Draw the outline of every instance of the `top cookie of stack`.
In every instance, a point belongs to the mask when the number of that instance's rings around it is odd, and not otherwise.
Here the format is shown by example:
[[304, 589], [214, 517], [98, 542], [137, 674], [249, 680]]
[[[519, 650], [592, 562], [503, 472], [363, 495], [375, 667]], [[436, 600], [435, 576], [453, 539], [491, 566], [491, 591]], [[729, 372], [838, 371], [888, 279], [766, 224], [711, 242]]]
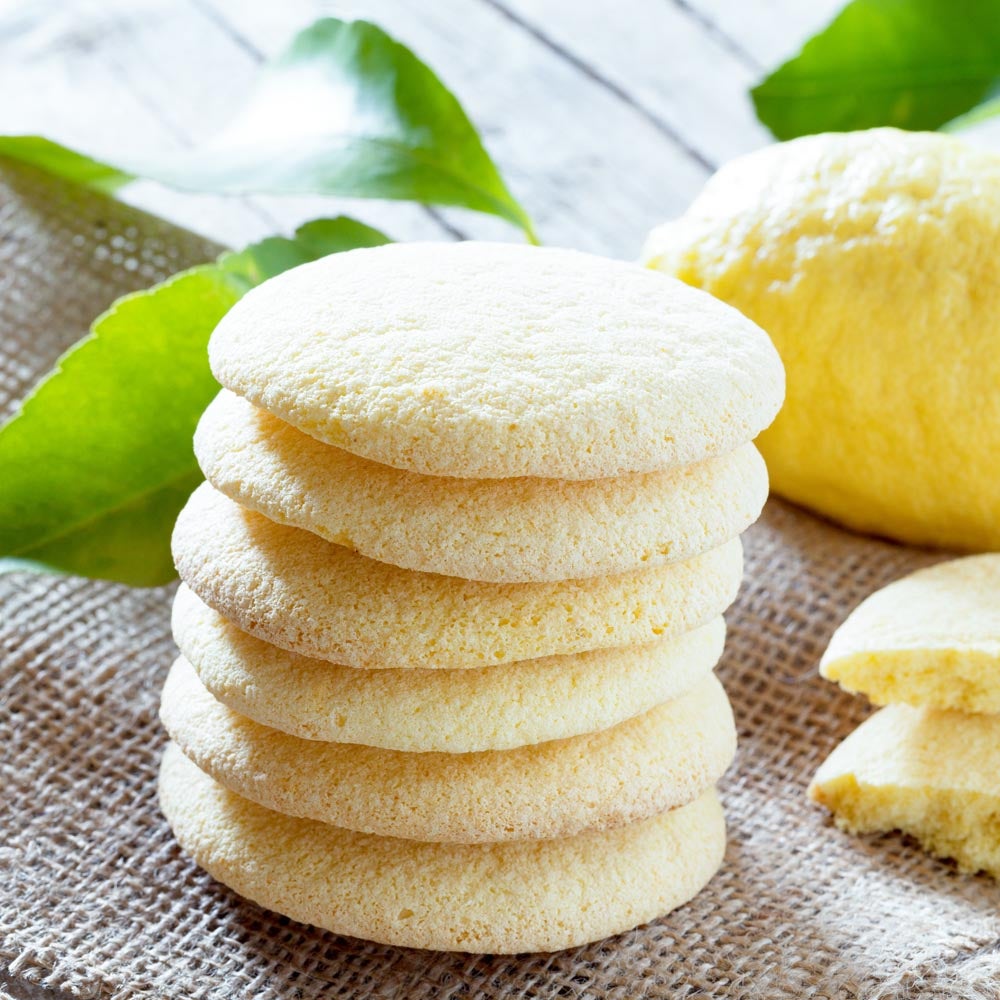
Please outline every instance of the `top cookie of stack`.
[[212, 369], [222, 384], [242, 398], [222, 393], [198, 431], [198, 453], [210, 481], [233, 499], [280, 522], [294, 524], [381, 561], [411, 569], [496, 582], [528, 582], [589, 577], [660, 565], [708, 550], [741, 531], [758, 512], [764, 471], [749, 441], [772, 420], [783, 395], [783, 371], [768, 338], [732, 308], [642, 268], [569, 251], [464, 243], [452, 245], [403, 244], [337, 255], [290, 271], [248, 295], [220, 324], [209, 346]]
[[[219, 785], [167, 757], [161, 787], [164, 807], [182, 842], [217, 877], [274, 908], [336, 930], [401, 944], [483, 951], [565, 947], [626, 928], [672, 908], [697, 891], [721, 860], [722, 824], [710, 790], [732, 756], [734, 732], [725, 697], [708, 675], [721, 650], [721, 613], [734, 597], [741, 574], [739, 534], [756, 518], [767, 494], [766, 470], [750, 440], [773, 419], [783, 397], [783, 368], [765, 334], [738, 313], [701, 292], [642, 268], [569, 251], [466, 243], [395, 245], [335, 255], [286, 273], [248, 294], [219, 325], [209, 346], [212, 369], [225, 388], [198, 426], [195, 450], [207, 479], [179, 517], [173, 547], [183, 587], [175, 609], [175, 635], [184, 655], [164, 695], [164, 721], [180, 748]], [[261, 857], [274, 841], [320, 837], [337, 885], [318, 890], [316, 854]], [[540, 864], [545, 877], [510, 913], [489, 920], [489, 899], [510, 894]], [[560, 872], [604, 895], [566, 913]], [[612, 893], [599, 877], [625, 860], [645, 872]], [[672, 838], [675, 863], [648, 869]], [[180, 703], [205, 699], [199, 723]], [[528, 855], [523, 843], [541, 837], [547, 846]], [[347, 830], [373, 835], [361, 850]], [[352, 903], [349, 886], [364, 883], [364, 898]], [[360, 777], [348, 795], [341, 769]], [[372, 902], [372, 885], [384, 887], [386, 900]], [[377, 873], [361, 860], [379, 854]], [[478, 889], [462, 881], [474, 867]]]

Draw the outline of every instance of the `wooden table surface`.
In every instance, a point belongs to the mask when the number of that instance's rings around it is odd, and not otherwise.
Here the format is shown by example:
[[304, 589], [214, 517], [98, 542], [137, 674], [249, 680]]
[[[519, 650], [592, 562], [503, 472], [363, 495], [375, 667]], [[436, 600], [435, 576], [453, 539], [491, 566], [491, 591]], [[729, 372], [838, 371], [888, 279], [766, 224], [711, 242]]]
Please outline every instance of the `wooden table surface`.
[[[294, 32], [323, 14], [372, 19], [413, 48], [459, 96], [516, 195], [535, 219], [542, 242], [635, 258], [650, 226], [681, 212], [718, 164], [770, 141], [752, 113], [747, 88], [794, 50], [840, 6], [839, 0], [427, 0], [378, 0], [336, 3], [302, 0], [0, 0], [0, 133], [38, 133], [99, 155], [189, 147], [211, 135], [237, 109], [263, 60], [279, 51]], [[518, 239], [518, 232], [500, 221], [466, 212], [396, 203], [319, 198], [220, 198], [183, 195], [141, 183], [129, 193], [128, 200], [233, 247], [315, 217], [348, 212], [400, 239], [483, 238]], [[0, 976], [0, 994], [33, 999], [52, 995]]]
[[[682, 211], [716, 165], [769, 141], [754, 117], [746, 89], [789, 54], [840, 5], [832, 0], [435, 0], [377, 0], [336, 3], [295, 0], [0, 0], [0, 133], [37, 132], [98, 154], [177, 148], [196, 144], [217, 130], [238, 107], [262, 61], [282, 48], [291, 34], [322, 14], [368, 17], [408, 44], [432, 66], [463, 102], [516, 195], [535, 218], [543, 242], [634, 258], [650, 226]], [[461, 237], [519, 239], [517, 232], [499, 221], [456, 210], [429, 210], [408, 204], [319, 198], [218, 198], [183, 195], [142, 183], [128, 199], [231, 246], [291, 227], [307, 218], [347, 211], [401, 239]]]

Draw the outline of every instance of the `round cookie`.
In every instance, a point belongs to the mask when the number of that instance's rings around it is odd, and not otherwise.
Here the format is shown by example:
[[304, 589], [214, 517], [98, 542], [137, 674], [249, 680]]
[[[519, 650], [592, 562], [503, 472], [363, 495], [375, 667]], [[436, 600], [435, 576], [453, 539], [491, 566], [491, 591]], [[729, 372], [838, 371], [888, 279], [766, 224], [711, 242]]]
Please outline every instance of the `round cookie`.
[[423, 476], [379, 464], [318, 441], [230, 392], [223, 391], [203, 414], [195, 435], [195, 452], [208, 481], [232, 499], [281, 523], [303, 528], [368, 557], [405, 568], [491, 582], [536, 582], [609, 575], [689, 558], [735, 537], [756, 519], [768, 494], [767, 470], [752, 444], [696, 464], [665, 471], [579, 482], [523, 477], [496, 481]]
[[1000, 554], [984, 554], [940, 563], [910, 574], [873, 593], [854, 610], [834, 634], [820, 664], [820, 673], [849, 691], [864, 693], [874, 704], [902, 703], [985, 713], [1000, 713]]
[[808, 795], [834, 812], [837, 825], [851, 832], [882, 832], [898, 829], [915, 837], [933, 855], [955, 859], [964, 872], [986, 871], [1000, 879], [1000, 841], [997, 837], [997, 817], [1000, 813], [1000, 715], [971, 715], [957, 711], [891, 705], [870, 716], [829, 755], [810, 785]]
[[244, 630], [282, 648], [350, 666], [374, 668], [401, 667], [464, 668], [641, 643], [689, 630], [719, 615], [735, 598], [742, 574], [742, 550], [738, 538], [688, 561], [612, 577], [537, 584], [490, 584], [404, 570], [371, 560], [300, 529], [283, 526], [241, 507], [204, 483], [195, 491], [178, 517], [173, 536], [173, 554], [180, 576], [201, 599]]
[[160, 717], [172, 740], [204, 771], [230, 790], [278, 812], [313, 819], [355, 831], [427, 842], [473, 843], [561, 837], [628, 824], [694, 800], [720, 778], [735, 754], [736, 733], [728, 697], [715, 677], [707, 677], [691, 692], [605, 731], [510, 750], [475, 753], [409, 753], [350, 744], [304, 740], [264, 726], [228, 709], [207, 692], [189, 663], [182, 658], [175, 661], [163, 690]]
[[503, 244], [465, 243], [403, 243], [336, 254], [290, 270], [250, 290], [215, 329], [208, 348], [212, 370], [222, 384], [319, 440], [381, 463], [423, 474], [478, 478], [539, 477], [588, 480], [664, 469], [722, 454], [755, 437], [774, 418], [784, 395], [783, 367], [766, 334], [739, 313], [703, 293], [632, 264], [567, 250]]
[[173, 744], [164, 753], [159, 782], [160, 804], [181, 846], [214, 878], [255, 902], [295, 919], [339, 933], [399, 946], [482, 953], [550, 951], [582, 945], [660, 917], [697, 895], [721, 865], [725, 849], [725, 821], [715, 792], [711, 790], [691, 804], [626, 827], [559, 840], [470, 845], [425, 844], [350, 832], [315, 821], [283, 816], [228, 791], [198, 770]]
[[366, 670], [304, 657], [263, 642], [229, 623], [182, 584], [174, 601], [173, 638], [212, 695], [230, 708], [266, 726], [306, 739], [360, 744], [404, 751], [466, 752], [507, 749], [606, 729], [687, 691], [709, 674], [724, 649], [725, 625], [721, 616], [692, 631], [652, 643], [465, 670]]

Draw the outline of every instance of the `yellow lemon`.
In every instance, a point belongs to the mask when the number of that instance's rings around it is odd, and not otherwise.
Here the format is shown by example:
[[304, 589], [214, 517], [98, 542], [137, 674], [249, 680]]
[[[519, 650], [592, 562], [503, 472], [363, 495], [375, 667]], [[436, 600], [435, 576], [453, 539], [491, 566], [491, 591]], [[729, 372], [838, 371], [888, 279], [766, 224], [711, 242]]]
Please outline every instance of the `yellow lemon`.
[[788, 370], [784, 411], [759, 440], [776, 492], [856, 529], [915, 543], [976, 550], [1000, 548], [1000, 158], [943, 135], [880, 129], [863, 132], [816, 135], [776, 145], [736, 160], [717, 172], [683, 217], [652, 231], [643, 261], [735, 306], [770, 333]]

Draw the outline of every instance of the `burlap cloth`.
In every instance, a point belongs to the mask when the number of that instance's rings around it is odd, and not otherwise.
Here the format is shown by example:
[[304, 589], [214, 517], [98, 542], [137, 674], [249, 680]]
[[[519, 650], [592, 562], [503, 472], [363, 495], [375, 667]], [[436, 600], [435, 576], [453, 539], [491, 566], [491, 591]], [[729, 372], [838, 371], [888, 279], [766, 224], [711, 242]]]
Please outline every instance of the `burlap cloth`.
[[[722, 786], [731, 828], [726, 865], [699, 897], [666, 919], [589, 947], [548, 956], [470, 957], [382, 947], [321, 932], [267, 913], [216, 884], [181, 854], [155, 804], [155, 772], [164, 737], [156, 719], [157, 694], [173, 652], [168, 626], [170, 589], [140, 591], [103, 583], [17, 574], [0, 577], [0, 740], [2, 748], [0, 875], [0, 970], [78, 997], [151, 998], [452, 998], [823, 997], [1000, 997], [1000, 889], [988, 879], [962, 877], [897, 835], [862, 839], [841, 835], [803, 793], [808, 779], [825, 754], [866, 714], [865, 705], [817, 678], [816, 662], [835, 625], [870, 590], [936, 557], [850, 535], [775, 500], [747, 538], [747, 574], [741, 597], [729, 615], [730, 637], [720, 674], [734, 702], [742, 741], [738, 760]], [[0, 174], [0, 409], [5, 412], [97, 312], [122, 290], [144, 285], [215, 251], [209, 244], [111, 201], [81, 197], [26, 170], [6, 166]]]

